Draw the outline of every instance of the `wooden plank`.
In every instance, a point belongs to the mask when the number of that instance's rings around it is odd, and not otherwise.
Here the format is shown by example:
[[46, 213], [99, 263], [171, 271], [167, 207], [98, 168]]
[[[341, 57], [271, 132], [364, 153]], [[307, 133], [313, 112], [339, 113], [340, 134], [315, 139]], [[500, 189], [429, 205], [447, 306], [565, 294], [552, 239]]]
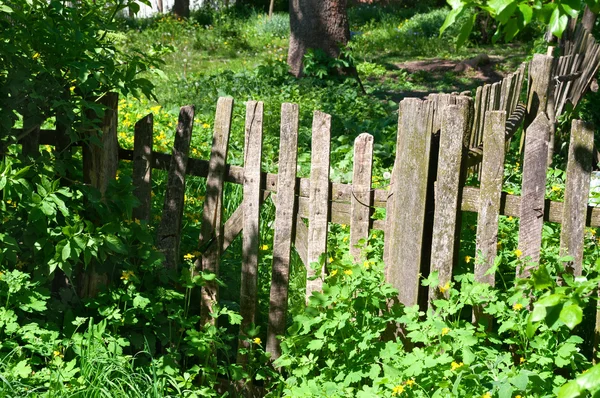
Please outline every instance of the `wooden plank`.
[[479, 138], [479, 126], [483, 117], [481, 113], [482, 107], [481, 99], [483, 90], [482, 86], [478, 86], [476, 90], [476, 96], [474, 105], [475, 109], [473, 126], [471, 136], [470, 143], [470, 147], [477, 147], [480, 145]]
[[403, 119], [403, 108], [402, 101], [399, 106], [399, 110], [396, 146], [396, 151], [394, 164], [392, 170], [392, 175], [390, 181], [390, 187], [388, 199], [386, 205], [386, 221], [383, 258], [385, 264], [392, 264], [391, 251], [391, 247], [394, 243], [394, 239], [392, 236], [394, 228], [394, 222], [397, 218], [396, 209], [394, 204], [396, 196], [396, 192], [402, 188], [394, 184], [395, 179], [394, 177], [397, 173], [397, 168], [400, 163], [400, 157], [402, 152], [403, 138], [400, 127]]
[[528, 95], [527, 114], [525, 124], [526, 129], [530, 125], [540, 112], [545, 112], [548, 102], [548, 96], [550, 92], [550, 84], [552, 77], [553, 62], [554, 58], [543, 54], [535, 54], [530, 64], [530, 86]]
[[194, 106], [189, 105], [181, 108], [175, 136], [172, 158], [167, 179], [167, 185], [160, 225], [157, 230], [157, 247], [165, 256], [164, 266], [170, 269], [176, 269], [179, 261], [179, 251], [181, 231], [181, 224], [183, 213], [185, 192], [186, 172], [186, 168], [189, 155], [190, 145], [193, 127], [194, 113]]
[[[91, 131], [90, 134], [96, 136], [101, 145], [94, 145], [91, 140], [82, 148], [82, 152], [84, 171], [84, 182], [90, 184], [99, 190], [104, 195], [110, 181], [115, 179], [118, 165], [118, 148], [117, 133], [118, 111], [118, 93], [107, 93], [97, 102], [105, 108], [104, 116], [100, 124], [100, 131]], [[60, 134], [61, 145], [57, 145], [57, 151], [66, 151], [62, 155], [69, 156], [66, 152], [71, 150], [65, 147], [69, 141], [66, 129]]]
[[373, 154], [373, 136], [364, 132], [356, 138], [354, 145], [354, 165], [352, 185], [353, 189], [353, 194], [351, 204], [350, 243], [350, 252], [356, 262], [361, 262], [361, 248], [358, 246], [361, 239], [367, 239], [369, 234], [370, 219], [372, 212], [373, 193], [371, 189]]
[[[246, 124], [245, 128], [244, 173], [243, 199], [244, 219], [242, 250], [242, 266], [240, 296], [240, 314], [242, 318], [240, 326], [240, 336], [238, 349], [249, 349], [247, 330], [254, 324], [256, 319], [258, 268], [258, 258], [260, 238], [261, 175], [263, 120], [263, 102], [248, 101], [246, 105]], [[237, 363], [243, 365], [247, 364], [248, 358], [247, 354], [243, 354], [238, 350]]]
[[[539, 263], [544, 213], [544, 205], [548, 146], [549, 132], [551, 128], [550, 123], [544, 112], [541, 112], [527, 130], [523, 166], [522, 193], [519, 238], [519, 247], [525, 260], [535, 263]], [[529, 276], [529, 270], [523, 270], [519, 274], [520, 278]]]
[[281, 121], [278, 180], [278, 186], [287, 187], [277, 197], [273, 246], [272, 278], [271, 282], [266, 351], [271, 354], [271, 360], [277, 359], [281, 354], [281, 346], [277, 336], [284, 335], [287, 319], [288, 297], [292, 239], [294, 232], [294, 226], [296, 202], [296, 179], [299, 119], [299, 109], [297, 104], [283, 103], [281, 110]]
[[[233, 106], [233, 99], [222, 97], [218, 100], [216, 113], [211, 156], [208, 164], [205, 200], [203, 210], [203, 216], [199, 241], [199, 247], [207, 245], [213, 238], [216, 242], [212, 250], [208, 250], [202, 255], [202, 259], [195, 262], [195, 269], [219, 275], [219, 261], [223, 239], [222, 211], [223, 199], [224, 178], [226, 174], [226, 164]], [[201, 298], [201, 326], [208, 322], [214, 323], [214, 318], [210, 317], [212, 307], [218, 300], [218, 285], [213, 281], [208, 281], [202, 289]]]
[[487, 124], [485, 129], [483, 158], [481, 176], [480, 200], [477, 227], [476, 251], [478, 260], [475, 264], [475, 280], [480, 282], [487, 283], [493, 286], [495, 282], [494, 275], [485, 275], [493, 265], [497, 252], [497, 245], [498, 227], [504, 171], [505, 143], [502, 134], [497, 134], [505, 129], [506, 115], [504, 111], [488, 112], [487, 119]]
[[[451, 280], [455, 257], [456, 238], [458, 234], [458, 222], [460, 213], [459, 200], [464, 142], [468, 142], [471, 126], [470, 121], [472, 102], [463, 100], [460, 104], [448, 106], [445, 111], [440, 134], [440, 146], [435, 193], [435, 207], [431, 254], [431, 272], [437, 271], [440, 284], [444, 285]], [[439, 294], [438, 286], [430, 286], [429, 293], [430, 302]]]
[[135, 123], [134, 134], [134, 145], [132, 182], [134, 187], [134, 194], [140, 203], [133, 211], [133, 215], [134, 219], [150, 221], [151, 205], [152, 175], [153, 128], [153, 115], [149, 114]]
[[[328, 221], [339, 224], [350, 224], [350, 202], [352, 194], [352, 185], [331, 182], [330, 186], [332, 202], [331, 206], [336, 208], [335, 212], [343, 210], [344, 214], [331, 214]], [[472, 187], [464, 187], [460, 210], [477, 213], [479, 206], [479, 189]], [[503, 192], [501, 210], [501, 215], [520, 217], [520, 197]], [[561, 223], [563, 214], [563, 203], [546, 200], [544, 220], [556, 223]], [[209, 161], [198, 159], [188, 159], [188, 175], [207, 177]], [[243, 184], [243, 168], [238, 166], [225, 165], [225, 181], [234, 184]], [[382, 189], [375, 189], [374, 194], [374, 207], [388, 208], [392, 198], [390, 190]], [[600, 208], [588, 206], [586, 221], [586, 226], [595, 227], [600, 227]], [[153, 169], [168, 170], [170, 155], [153, 152]], [[277, 193], [277, 174], [263, 173], [264, 191]], [[299, 190], [300, 206], [309, 194], [310, 179], [299, 178]], [[373, 220], [372, 229], [387, 230], [386, 220]], [[121, 160], [131, 160], [133, 156], [133, 151], [120, 149], [119, 154]], [[304, 218], [308, 218], [308, 204], [305, 213], [298, 212]], [[45, 140], [42, 135], [41, 142]]]
[[308, 267], [308, 228], [300, 217], [297, 217], [296, 222], [296, 226], [294, 238], [294, 246], [298, 255], [302, 261], [305, 266]]
[[564, 254], [572, 255], [573, 259], [567, 270], [575, 275], [580, 276], [582, 271], [584, 244], [584, 234], [586, 214], [589, 197], [594, 141], [594, 131], [592, 126], [579, 120], [573, 120], [572, 124], [569, 151], [568, 156], [566, 188], [564, 202], [564, 213], [562, 223], [560, 246]]
[[386, 280], [399, 290], [399, 301], [408, 307], [417, 304], [418, 298], [420, 267], [425, 218], [425, 211], [431, 137], [427, 129], [427, 122], [429, 103], [416, 99], [404, 99], [400, 104], [402, 117], [399, 128], [403, 143], [400, 156], [401, 161], [397, 166], [393, 181], [394, 186], [399, 188], [394, 190], [394, 211], [395, 217], [388, 237], [391, 241], [389, 257], [394, 260], [386, 265]]
[[324, 262], [320, 260], [327, 250], [328, 214], [329, 208], [330, 133], [331, 116], [316, 110], [313, 117], [312, 134], [312, 145], [310, 191], [310, 214], [309, 221], [308, 254], [307, 277], [306, 295], [307, 301], [314, 291], [320, 291], [322, 286], [322, 276], [312, 280], [307, 279], [315, 277], [317, 273], [312, 264], [317, 262], [319, 267], [324, 273]]

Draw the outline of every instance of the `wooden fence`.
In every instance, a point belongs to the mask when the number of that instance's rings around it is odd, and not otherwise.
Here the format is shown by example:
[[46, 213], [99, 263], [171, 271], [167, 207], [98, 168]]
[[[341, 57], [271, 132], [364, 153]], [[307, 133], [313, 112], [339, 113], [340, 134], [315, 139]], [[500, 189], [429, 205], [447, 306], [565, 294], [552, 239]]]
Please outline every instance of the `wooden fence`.
[[[426, 290], [419, 286], [421, 276], [437, 270], [442, 285], [450, 281], [457, 261], [460, 212], [478, 212], [476, 247], [479, 260], [475, 265], [475, 278], [494, 285], [494, 274], [486, 274], [493, 264], [497, 248], [499, 215], [520, 217], [519, 249], [532, 264], [518, 273], [525, 277], [539, 260], [543, 221], [562, 223], [561, 249], [573, 257], [569, 270], [578, 276], [582, 272], [584, 226], [600, 226], [600, 209], [588, 206], [588, 200], [593, 153], [593, 129], [580, 121], [573, 121], [567, 169], [567, 183], [564, 203], [545, 199], [548, 146], [553, 126], [540, 102], [550, 89], [551, 76], [536, 75], [536, 66], [551, 58], [541, 55], [532, 61], [529, 92], [528, 117], [532, 119], [525, 129], [522, 196], [502, 192], [506, 143], [524, 119], [525, 107], [517, 102], [524, 69], [509, 77], [507, 82], [489, 89], [497, 98], [490, 102], [483, 98], [487, 89], [478, 90], [475, 100], [465, 95], [434, 95], [424, 100], [410, 98], [400, 102], [396, 159], [390, 190], [372, 189], [373, 137], [365, 132], [355, 139], [353, 184], [332, 183], [329, 178], [331, 116], [318, 111], [314, 113], [312, 127], [312, 157], [310, 178], [297, 178], [298, 104], [282, 104], [279, 174], [261, 172], [263, 117], [263, 102], [248, 101], [246, 107], [244, 167], [226, 164], [234, 99], [221, 97], [217, 104], [211, 155], [209, 161], [189, 158], [194, 116], [194, 106], [181, 107], [172, 155], [153, 152], [153, 120], [151, 114], [136, 122], [134, 150], [123, 150], [116, 145], [116, 94], [104, 99], [109, 109], [105, 117], [101, 147], [92, 145], [83, 151], [86, 180], [103, 190], [115, 175], [118, 159], [133, 160], [133, 181], [140, 206], [135, 209], [135, 218], [150, 220], [152, 169], [169, 170], [161, 221], [157, 231], [157, 247], [165, 254], [165, 266], [175, 268], [181, 260], [179, 249], [186, 177], [192, 175], [207, 178], [199, 246], [205, 248], [195, 262], [196, 269], [219, 274], [219, 260], [233, 239], [243, 231], [240, 309], [243, 320], [241, 335], [256, 317], [260, 205], [271, 194], [276, 208], [267, 346], [274, 359], [280, 355], [280, 346], [276, 336], [284, 334], [286, 326], [291, 249], [295, 248], [311, 276], [316, 272], [308, 265], [319, 262], [325, 276], [327, 269], [322, 255], [327, 252], [328, 223], [350, 224], [350, 250], [356, 261], [361, 261], [357, 244], [374, 229], [385, 231], [384, 257], [387, 281], [399, 290], [399, 301], [405, 305], [423, 304], [442, 293], [435, 285]], [[225, 182], [243, 185], [243, 202], [226, 221], [223, 214], [223, 194]], [[219, 286], [210, 281], [202, 290], [202, 322], [213, 322], [210, 312], [219, 299]], [[479, 163], [479, 187], [463, 186], [467, 167]], [[57, 144], [56, 131], [41, 131], [35, 144]], [[306, 297], [322, 288], [322, 277], [307, 282]], [[378, 221], [372, 218], [374, 208], [386, 208], [386, 218]], [[240, 355], [237, 360], [243, 364], [247, 359]]]

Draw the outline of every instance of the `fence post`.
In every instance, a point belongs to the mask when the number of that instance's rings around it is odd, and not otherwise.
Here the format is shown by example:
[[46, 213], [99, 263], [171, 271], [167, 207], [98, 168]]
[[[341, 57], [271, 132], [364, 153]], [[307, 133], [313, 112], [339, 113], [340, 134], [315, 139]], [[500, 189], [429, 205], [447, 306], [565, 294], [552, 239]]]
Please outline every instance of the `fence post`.
[[430, 103], [414, 98], [404, 99], [400, 104], [399, 141], [399, 155], [397, 159], [400, 163], [395, 165], [395, 170], [392, 183], [393, 191], [393, 209], [394, 219], [390, 220], [391, 224], [386, 239], [389, 243], [388, 262], [386, 266], [386, 280], [399, 290], [399, 301], [408, 307], [418, 303], [419, 281], [424, 225], [431, 137], [430, 131], [429, 110]]
[[373, 192], [371, 188], [373, 153], [373, 136], [366, 133], [362, 133], [356, 138], [354, 146], [354, 165], [352, 185], [351, 210], [350, 239], [350, 252], [356, 262], [360, 262], [361, 248], [357, 246], [360, 240], [368, 238], [370, 218], [372, 211]]
[[[249, 345], [245, 338], [247, 330], [255, 321], [257, 298], [258, 258], [260, 231], [259, 224], [261, 193], [261, 174], [263, 119], [263, 102], [248, 101], [246, 108], [245, 143], [244, 156], [243, 211], [244, 216], [243, 227], [241, 288], [240, 293], [240, 314], [242, 318], [240, 330], [239, 348], [248, 349]], [[246, 354], [241, 355], [238, 348], [237, 364], [246, 365], [248, 358]]]
[[312, 264], [318, 263], [322, 273], [326, 272], [321, 258], [327, 251], [327, 240], [329, 209], [329, 200], [330, 138], [331, 116], [316, 110], [313, 117], [312, 132], [312, 145], [309, 210], [308, 253], [306, 295], [307, 302], [313, 291], [320, 291], [322, 287], [322, 275], [312, 280], [308, 279], [317, 276], [317, 271], [313, 269]]
[[566, 188], [564, 200], [560, 247], [562, 252], [573, 257], [573, 261], [568, 270], [575, 275], [580, 276], [582, 271], [584, 235], [589, 195], [592, 166], [594, 139], [594, 131], [592, 126], [579, 120], [573, 120], [572, 124], [568, 158]]
[[524, 133], [521, 138], [521, 150], [523, 150], [528, 127], [532, 123], [539, 113], [546, 112], [550, 91], [550, 87], [552, 79], [552, 73], [554, 61], [554, 57], [541, 54], [535, 54], [529, 66], [529, 86], [527, 100], [527, 112], [524, 125]]
[[133, 175], [134, 194], [141, 203], [133, 211], [133, 215], [134, 219], [150, 221], [151, 203], [152, 175], [153, 126], [153, 115], [149, 114], [138, 121], [135, 125], [133, 160]]
[[[544, 214], [545, 192], [549, 132], [551, 128], [550, 122], [542, 110], [525, 132], [526, 136], [523, 169], [519, 237], [519, 249], [522, 254], [523, 258], [535, 263], [539, 262]], [[517, 275], [522, 278], [529, 276], [529, 270], [524, 269]]]
[[179, 252], [181, 233], [181, 225], [183, 214], [185, 192], [186, 174], [191, 138], [193, 130], [194, 112], [194, 105], [181, 107], [176, 133], [171, 161], [169, 168], [166, 191], [160, 224], [157, 231], [157, 247], [165, 256], [165, 267], [175, 270], [180, 259]]
[[[202, 259], [195, 260], [195, 269], [204, 271], [218, 275], [219, 259], [222, 251], [223, 241], [223, 231], [222, 212], [224, 181], [233, 107], [233, 98], [220, 97], [217, 106], [212, 147], [208, 173], [206, 181], [206, 191], [201, 229], [199, 240], [199, 247], [209, 246], [205, 253], [202, 253]], [[202, 289], [201, 298], [201, 326], [208, 322], [213, 323], [215, 319], [211, 317], [212, 307], [218, 300], [218, 285], [213, 281], [208, 281]]]
[[[118, 146], [117, 133], [118, 111], [118, 93], [107, 93], [97, 102], [106, 107], [100, 128], [100, 136], [95, 132], [91, 132], [92, 136], [98, 137], [100, 145], [96, 145], [91, 142], [85, 143], [82, 149], [84, 182], [88, 183], [98, 189], [104, 195], [108, 186], [109, 182], [115, 178], [118, 165]], [[64, 140], [69, 138], [59, 137], [64, 145]], [[67, 150], [69, 149], [58, 147], [57, 150]]]
[[[463, 149], [469, 142], [472, 118], [472, 100], [466, 98], [455, 105], [449, 105], [444, 109], [440, 135], [440, 146], [435, 193], [435, 207], [431, 254], [431, 272], [438, 271], [439, 282], [442, 286], [451, 280], [452, 270], [454, 265], [458, 220], [460, 213], [459, 201], [461, 188]], [[429, 286], [429, 302], [435, 298], [438, 292], [438, 286]]]
[[299, 109], [297, 104], [283, 103], [281, 110], [281, 124], [278, 179], [278, 191], [276, 205], [275, 227], [273, 245], [272, 281], [270, 292], [269, 317], [267, 335], [266, 351], [271, 354], [271, 359], [275, 361], [281, 354], [281, 346], [277, 336], [284, 334], [287, 318], [289, 280], [292, 238], [294, 233], [294, 226], [296, 202], [296, 190], [297, 146], [299, 122]]
[[[82, 150], [83, 164], [83, 180], [87, 183], [98, 189], [103, 198], [110, 181], [115, 178], [118, 166], [118, 148], [117, 133], [118, 111], [118, 93], [107, 93], [97, 102], [106, 107], [100, 127], [100, 138], [97, 131], [91, 131], [90, 135], [98, 138], [101, 145], [94, 145], [92, 141], [84, 143]], [[100, 274], [96, 270], [96, 265], [93, 261], [82, 274], [79, 289], [80, 297], [92, 297], [97, 294], [101, 286], [106, 286], [109, 277], [104, 273]], [[56, 125], [59, 133], [58, 142], [56, 149], [63, 158], [69, 157], [67, 128], [63, 125]]]
[[495, 281], [494, 275], [486, 275], [487, 271], [492, 267], [497, 253], [498, 227], [504, 171], [505, 147], [505, 137], [506, 111], [487, 111], [483, 143], [483, 157], [481, 169], [480, 197], [477, 227], [475, 272], [475, 281], [487, 283], [494, 287]]

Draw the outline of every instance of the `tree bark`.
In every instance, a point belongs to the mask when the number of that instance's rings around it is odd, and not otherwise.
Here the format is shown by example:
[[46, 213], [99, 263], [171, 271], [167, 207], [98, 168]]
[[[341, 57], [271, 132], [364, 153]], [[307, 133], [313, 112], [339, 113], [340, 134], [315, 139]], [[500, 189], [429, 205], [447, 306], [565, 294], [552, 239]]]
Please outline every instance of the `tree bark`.
[[163, 14], [164, 11], [163, 0], [156, 0], [157, 8], [160, 14]]
[[270, 19], [271, 19], [273, 14], [274, 8], [274, 6], [275, 0], [270, 0], [269, 6], [268, 17]]
[[348, 43], [350, 35], [347, 11], [347, 0], [290, 0], [290, 36], [288, 58], [288, 63], [291, 73], [297, 77], [301, 76], [303, 67], [303, 58], [308, 49], [321, 49], [328, 55], [332, 57], [338, 57], [340, 52], [340, 46], [344, 46]]
[[188, 18], [190, 14], [190, 1], [188, 0], [175, 0], [173, 8], [173, 12], [177, 17], [184, 18]]

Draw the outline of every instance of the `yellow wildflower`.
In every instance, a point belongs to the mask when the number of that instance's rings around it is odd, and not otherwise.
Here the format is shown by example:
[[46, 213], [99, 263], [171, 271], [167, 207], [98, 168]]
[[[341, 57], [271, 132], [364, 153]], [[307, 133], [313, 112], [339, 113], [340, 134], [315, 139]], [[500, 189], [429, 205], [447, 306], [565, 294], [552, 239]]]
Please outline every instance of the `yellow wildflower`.
[[336, 275], [338, 271], [337, 270], [333, 270], [330, 272], [330, 276], [332, 277]]
[[363, 265], [365, 269], [369, 269], [370, 265], [370, 263], [367, 259], [366, 261], [364, 261]]
[[329, 257], [328, 262], [331, 263], [334, 261], [332, 257]]
[[590, 233], [592, 236], [596, 235], [596, 229], [592, 229], [594, 228], [590, 229]]
[[409, 386], [413, 386], [415, 383], [416, 382], [412, 379], [410, 379], [406, 381], [405, 384], [405, 385]]
[[345, 275], [349, 276], [353, 274], [353, 271], [351, 270], [345, 270], [344, 273]]
[[560, 192], [561, 190], [562, 189], [558, 186], [555, 185], [551, 187], [552, 191], [555, 192]]
[[261, 248], [261, 250], [265, 251], [269, 249], [269, 246], [265, 244], [266, 245], [262, 245]]
[[257, 337], [253, 339], [253, 342], [258, 345], [260, 345], [262, 341], [261, 340], [261, 339]]
[[33, 56], [32, 58], [35, 60], [41, 57], [40, 56], [40, 55], [37, 51]]
[[152, 113], [158, 113], [160, 111], [161, 107], [162, 106], [158, 105], [153, 107], [151, 107], [150, 110]]
[[516, 398], [522, 398], [522, 396], [521, 395], [517, 395], [517, 396], [514, 397]]
[[468, 255], [466, 256], [465, 257], [465, 261], [466, 263], [470, 263], [472, 258], [472, 257]]
[[522, 364], [526, 362], [526, 359], [524, 357], [520, 357], [520, 361], [519, 359], [520, 364]]
[[405, 390], [404, 386], [400, 385], [396, 385], [392, 390], [392, 395], [400, 395]]
[[444, 286], [440, 286], [439, 289], [442, 294], [446, 292], [446, 291], [450, 289], [450, 282], [447, 282]]
[[192, 253], [188, 253], [184, 255], [184, 259], [186, 260], [190, 260], [194, 258], [194, 255]]
[[523, 305], [519, 303], [515, 303], [513, 306], [513, 310], [518, 311], [522, 309], [523, 307]]
[[344, 236], [343, 241], [343, 242], [347, 242], [348, 241], [348, 237], [346, 236]]
[[60, 351], [55, 350], [54, 352], [53, 350], [53, 355], [56, 357], [62, 357], [60, 358], [64, 357], [63, 353], [62, 355]]
[[443, 336], [449, 333], [450, 332], [450, 328], [446, 327], [444, 327], [441, 332], [442, 336]]
[[347, 227], [347, 225], [345, 224], [341, 224], [341, 228], [344, 229], [348, 228]]
[[497, 245], [497, 249], [501, 249], [502, 245], [502, 242], [498, 242]]
[[492, 398], [492, 396], [490, 392], [486, 392], [486, 393], [482, 395], [482, 398]]
[[458, 363], [453, 361], [451, 364], [451, 367], [452, 371], [455, 371], [464, 365], [463, 362]]
[[132, 271], [124, 271], [123, 270], [122, 275], [120, 278], [121, 280], [125, 280], [127, 281], [132, 277], [134, 276], [134, 272]]
[[210, 128], [210, 125], [207, 123], [203, 123], [202, 127], [206, 129]]
[[0, 273], [0, 281], [2, 278], [3, 273], [1, 270]]
[[520, 258], [521, 257], [523, 253], [520, 249], [516, 249], [514, 252], [515, 256], [518, 258]]
[[378, 235], [377, 237], [377, 234], [373, 234], [372, 238], [375, 239], [377, 239]]
[[513, 217], [511, 216], [509, 216], [508, 219], [508, 221], [513, 221]]

